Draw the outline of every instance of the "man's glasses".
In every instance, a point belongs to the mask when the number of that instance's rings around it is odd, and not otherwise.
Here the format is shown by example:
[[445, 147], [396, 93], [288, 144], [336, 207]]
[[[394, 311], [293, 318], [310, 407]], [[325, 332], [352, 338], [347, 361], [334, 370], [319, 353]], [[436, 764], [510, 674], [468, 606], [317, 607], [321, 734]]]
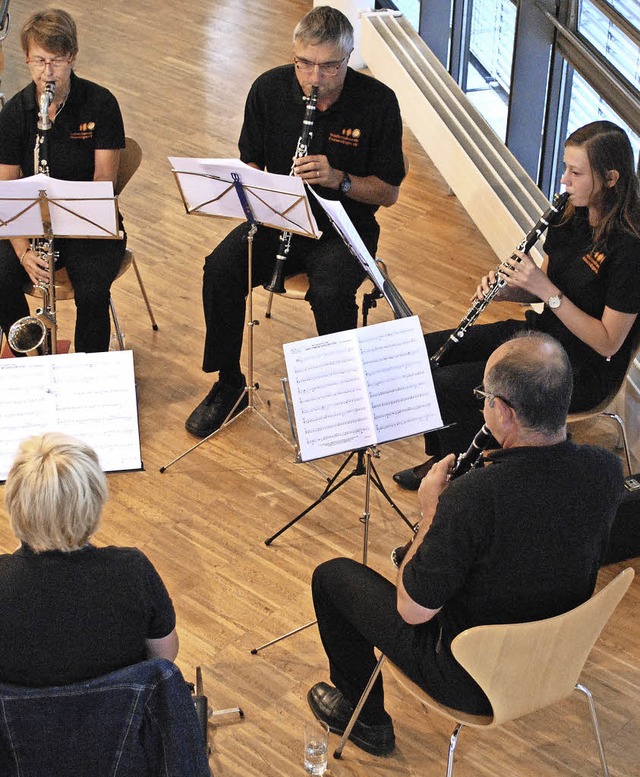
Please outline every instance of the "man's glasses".
[[496, 398], [501, 399], [505, 404], [513, 409], [514, 407], [512, 403], [507, 399], [503, 396], [486, 391], [483, 384], [481, 384], [474, 388], [473, 391], [474, 397], [478, 400], [483, 403], [487, 399], [491, 401]]
[[338, 61], [319, 63], [315, 63], [298, 57], [294, 57], [294, 61], [296, 68], [302, 72], [312, 72], [317, 66], [322, 74], [330, 76], [335, 76], [339, 71], [343, 63], [347, 59], [344, 57]]
[[60, 70], [70, 63], [70, 57], [58, 57], [48, 60], [41, 57], [27, 58], [27, 64], [32, 67], [36, 71], [44, 71], [47, 66], [51, 66], [52, 70]]

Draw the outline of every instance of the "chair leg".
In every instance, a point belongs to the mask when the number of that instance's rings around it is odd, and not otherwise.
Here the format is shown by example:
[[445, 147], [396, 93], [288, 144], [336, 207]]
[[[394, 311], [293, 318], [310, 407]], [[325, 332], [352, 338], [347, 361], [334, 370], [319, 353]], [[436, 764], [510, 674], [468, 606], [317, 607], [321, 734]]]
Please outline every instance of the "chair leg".
[[463, 726], [463, 723], [458, 723], [455, 728], [451, 736], [449, 746], [447, 768], [446, 777], [452, 777], [453, 773], [455, 749], [457, 744], [458, 736]]
[[[626, 458], [628, 470], [628, 474], [631, 476], [633, 474], [631, 461], [629, 452], [629, 448], [624, 423], [620, 416], [616, 413], [606, 411], [601, 413], [601, 415], [614, 420], [618, 425], [621, 434], [623, 446]], [[617, 447], [620, 447], [619, 443]]]
[[383, 663], [387, 657], [382, 653], [357, 704], [353, 712], [348, 724], [334, 753], [334, 758], [338, 759], [341, 758], [342, 751], [358, 718], [362, 708], [366, 702], [373, 686], [381, 670]]
[[110, 301], [109, 301], [111, 313], [115, 328], [119, 346], [119, 350], [125, 350], [124, 340], [118, 320], [115, 308], [112, 297], [110, 295]]
[[154, 317], [146, 291], [134, 256], [132, 256], [132, 265], [136, 275], [140, 290], [147, 308], [148, 314], [154, 331], [158, 331], [158, 326]]
[[590, 709], [591, 717], [597, 744], [600, 759], [604, 777], [609, 777], [609, 772], [607, 764], [598, 720], [595, 706], [591, 692], [584, 686], [580, 684], [576, 684], [575, 689], [583, 693], [587, 697]]

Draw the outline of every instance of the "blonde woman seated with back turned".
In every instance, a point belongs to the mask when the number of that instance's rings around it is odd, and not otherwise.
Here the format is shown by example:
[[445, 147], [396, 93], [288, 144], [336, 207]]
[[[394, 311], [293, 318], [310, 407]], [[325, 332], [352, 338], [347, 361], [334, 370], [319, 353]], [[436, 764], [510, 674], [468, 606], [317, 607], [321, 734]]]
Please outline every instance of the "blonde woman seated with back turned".
[[108, 495], [107, 482], [94, 451], [82, 441], [60, 433], [47, 433], [23, 441], [6, 480], [5, 499], [12, 529], [22, 545], [13, 553], [0, 556], [0, 682], [35, 687], [61, 685], [93, 678], [156, 656], [174, 661], [178, 651], [174, 606], [162, 580], [147, 557], [136, 548], [98, 547], [89, 542], [99, 527], [101, 512]]

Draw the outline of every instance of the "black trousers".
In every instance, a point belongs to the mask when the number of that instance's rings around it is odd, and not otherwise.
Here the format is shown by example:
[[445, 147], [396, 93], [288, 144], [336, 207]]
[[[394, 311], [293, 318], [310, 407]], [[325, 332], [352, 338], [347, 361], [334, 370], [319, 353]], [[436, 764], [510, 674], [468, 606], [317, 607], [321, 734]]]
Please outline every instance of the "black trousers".
[[[203, 368], [204, 372], [225, 371], [235, 372], [239, 368], [244, 326], [247, 290], [247, 224], [241, 224], [229, 233], [205, 260], [203, 283], [203, 304], [206, 326]], [[310, 286], [307, 298], [314, 314], [318, 335], [327, 334], [357, 327], [357, 311], [356, 292], [366, 275], [360, 264], [350, 253], [341, 239], [333, 229], [329, 228], [318, 241], [294, 235], [285, 268], [288, 275], [304, 272], [308, 273]], [[280, 234], [277, 230], [260, 226], [253, 238], [252, 251], [252, 282], [254, 287], [268, 283], [272, 277]], [[378, 231], [362, 238], [370, 251], [375, 256], [378, 235]]]
[[[455, 344], [443, 360], [442, 366], [433, 368], [434, 384], [444, 425], [455, 424], [449, 428], [425, 434], [425, 452], [440, 459], [447, 454], [464, 452], [483, 423], [482, 406], [473, 396], [473, 388], [482, 383], [486, 362], [494, 350], [518, 332], [535, 327], [535, 313], [532, 318], [526, 321], [512, 319], [497, 323], [471, 326], [459, 343]], [[604, 376], [591, 366], [572, 364], [574, 384], [570, 410], [574, 412], [590, 409], [600, 402], [612, 388]], [[447, 330], [424, 335], [428, 353], [431, 357], [447, 339], [453, 330]]]
[[[120, 268], [126, 247], [126, 236], [124, 240], [74, 239], [58, 238], [54, 240], [54, 250], [60, 253], [55, 268], [66, 267], [73, 288], [76, 307], [76, 321], [74, 342], [75, 352], [99, 352], [109, 350], [110, 318], [109, 310], [110, 288]], [[0, 244], [0, 326], [7, 335], [11, 325], [20, 318], [29, 315], [29, 307], [22, 288], [29, 282], [29, 276], [21, 265], [10, 242], [4, 239]]]
[[[396, 586], [375, 571], [351, 559], [337, 558], [317, 566], [312, 579], [312, 593], [321, 639], [329, 661], [331, 681], [355, 707], [376, 665], [374, 647], [378, 648], [411, 679], [444, 704], [470, 712], [488, 713], [490, 709], [487, 699], [479, 687], [455, 660], [448, 649], [441, 644], [438, 618], [416, 626], [409, 625], [398, 614], [396, 604]], [[382, 674], [379, 675], [361, 714], [361, 720], [370, 724], [383, 721], [385, 716]]]

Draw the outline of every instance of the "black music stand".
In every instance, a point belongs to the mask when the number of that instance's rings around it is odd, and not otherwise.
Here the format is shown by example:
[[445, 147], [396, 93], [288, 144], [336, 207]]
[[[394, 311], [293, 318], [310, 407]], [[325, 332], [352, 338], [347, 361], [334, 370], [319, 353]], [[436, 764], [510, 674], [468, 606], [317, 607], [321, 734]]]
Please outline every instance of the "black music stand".
[[[420, 323], [416, 318], [406, 318], [369, 327], [284, 345], [291, 388], [291, 397], [297, 422], [296, 440], [302, 461], [345, 452], [350, 441], [369, 441], [350, 452], [317, 500], [265, 541], [267, 546], [353, 477], [365, 475], [364, 533], [362, 563], [367, 565], [371, 483], [375, 486], [397, 513], [413, 531], [414, 526], [388, 495], [373, 465], [373, 458], [379, 457], [377, 445], [442, 426]], [[250, 651], [254, 654], [314, 624], [313, 621]], [[358, 457], [354, 470], [338, 480], [354, 456]], [[286, 401], [288, 413], [292, 403]]]
[[[286, 438], [256, 406], [255, 399], [260, 385], [254, 381], [254, 329], [259, 323], [253, 316], [252, 252], [254, 235], [260, 225], [280, 229], [317, 239], [320, 235], [311, 210], [303, 182], [295, 177], [272, 174], [257, 170], [237, 160], [206, 160], [169, 158], [188, 214], [244, 218], [249, 225], [247, 240], [247, 326], [248, 330], [246, 383], [237, 401], [219, 428], [159, 469], [161, 473], [199, 447], [245, 414], [255, 415], [286, 442]], [[235, 415], [235, 410], [246, 395], [248, 406]]]

